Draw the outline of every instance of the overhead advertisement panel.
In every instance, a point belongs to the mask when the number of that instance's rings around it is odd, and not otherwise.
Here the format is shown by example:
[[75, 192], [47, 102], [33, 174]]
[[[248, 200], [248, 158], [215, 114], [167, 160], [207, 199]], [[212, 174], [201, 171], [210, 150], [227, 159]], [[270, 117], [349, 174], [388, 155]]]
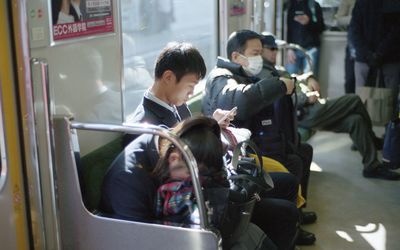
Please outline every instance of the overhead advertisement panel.
[[51, 0], [52, 20], [53, 40], [58, 41], [72, 38], [76, 38], [114, 32], [114, 20], [112, 8], [112, 0]]

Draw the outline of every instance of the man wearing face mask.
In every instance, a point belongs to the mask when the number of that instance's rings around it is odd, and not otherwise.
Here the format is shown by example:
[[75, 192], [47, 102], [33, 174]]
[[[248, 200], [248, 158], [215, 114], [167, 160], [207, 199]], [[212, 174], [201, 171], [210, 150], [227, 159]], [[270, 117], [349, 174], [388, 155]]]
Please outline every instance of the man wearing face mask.
[[[260, 142], [269, 140], [268, 133], [270, 133], [269, 128], [272, 122], [270, 118], [273, 113], [273, 103], [283, 96], [292, 94], [294, 86], [294, 80], [277, 76], [261, 79], [256, 77], [261, 71], [263, 67], [263, 60], [261, 56], [263, 49], [261, 37], [258, 33], [248, 30], [240, 30], [231, 34], [228, 40], [227, 47], [227, 53], [229, 60], [219, 57], [216, 66], [207, 77], [205, 93], [202, 100], [202, 111], [206, 116], [211, 116], [216, 109], [229, 110], [236, 106], [237, 108], [237, 114], [232, 122], [235, 126], [249, 129], [252, 133], [251, 139], [261, 148]], [[313, 244], [315, 240], [314, 234], [300, 229], [296, 243], [303, 245]], [[289, 165], [293, 166], [293, 169], [302, 167], [301, 159], [293, 158], [288, 158], [296, 161], [291, 160]], [[297, 172], [303, 172], [299, 169], [296, 169]]]
[[273, 77], [266, 79], [260, 79], [256, 77], [262, 69], [263, 65], [263, 61], [261, 56], [262, 50], [262, 45], [260, 36], [255, 32], [248, 30], [240, 30], [231, 34], [228, 40], [227, 49], [228, 60], [218, 56], [217, 65], [208, 75], [205, 92], [202, 102], [202, 112], [206, 115], [212, 115], [214, 111], [218, 108], [225, 110], [229, 110], [236, 106], [238, 107], [236, 116], [233, 122], [235, 126], [247, 128], [251, 130], [258, 122], [263, 117], [259, 117], [264, 108], [272, 104], [274, 101], [283, 96], [292, 93], [294, 86], [293, 80], [281, 77]]
[[278, 99], [293, 92], [294, 80], [278, 76], [262, 79], [255, 76], [261, 72], [263, 65], [263, 61], [261, 56], [263, 48], [260, 35], [254, 31], [246, 30], [240, 30], [231, 34], [227, 43], [227, 51], [228, 59], [218, 57], [217, 64], [215, 68], [210, 72], [207, 78], [205, 92], [202, 101], [202, 113], [210, 117], [216, 109], [229, 110], [237, 106], [237, 112], [235, 119], [232, 123], [237, 127], [247, 128], [252, 132], [253, 136], [262, 136], [258, 132], [265, 122], [265, 112]]

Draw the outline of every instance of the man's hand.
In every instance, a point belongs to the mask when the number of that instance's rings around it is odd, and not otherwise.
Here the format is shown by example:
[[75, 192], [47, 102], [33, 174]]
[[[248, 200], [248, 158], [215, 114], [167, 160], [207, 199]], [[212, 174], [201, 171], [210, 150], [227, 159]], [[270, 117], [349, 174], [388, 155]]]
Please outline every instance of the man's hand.
[[[229, 111], [231, 110], [226, 110], [216, 109], [212, 115], [215, 120], [217, 120], [220, 126], [220, 127], [224, 129], [228, 127], [231, 121], [234, 120], [235, 114], [236, 116], [236, 111], [234, 112]], [[226, 117], [224, 120], [223, 118], [226, 116]]]
[[286, 95], [289, 95], [293, 93], [294, 85], [294, 80], [292, 79], [287, 78], [283, 77], [278, 78], [283, 82], [284, 82], [285, 85], [287, 90]]
[[294, 20], [298, 22], [303, 25], [307, 25], [309, 23], [310, 19], [307, 15], [303, 14], [304, 15], [296, 15], [294, 18]]
[[320, 93], [320, 86], [318, 82], [314, 77], [310, 76], [307, 80], [307, 85], [311, 92], [312, 91], [318, 91], [316, 92]]
[[296, 62], [296, 56], [295, 52], [291, 49], [290, 48], [287, 52], [287, 59], [288, 63], [293, 64]]
[[318, 96], [316, 95], [312, 95], [308, 96], [307, 102], [308, 104], [312, 104], [316, 103], [317, 99], [318, 101]]

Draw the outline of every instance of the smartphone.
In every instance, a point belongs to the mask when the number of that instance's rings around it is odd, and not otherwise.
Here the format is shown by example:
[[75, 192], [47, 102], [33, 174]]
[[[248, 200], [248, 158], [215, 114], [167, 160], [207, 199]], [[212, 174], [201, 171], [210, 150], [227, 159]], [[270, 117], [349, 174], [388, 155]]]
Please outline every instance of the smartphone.
[[237, 107], [235, 107], [233, 108], [221, 118], [218, 122], [218, 123], [222, 123], [224, 121], [231, 115], [235, 114], [237, 111]]

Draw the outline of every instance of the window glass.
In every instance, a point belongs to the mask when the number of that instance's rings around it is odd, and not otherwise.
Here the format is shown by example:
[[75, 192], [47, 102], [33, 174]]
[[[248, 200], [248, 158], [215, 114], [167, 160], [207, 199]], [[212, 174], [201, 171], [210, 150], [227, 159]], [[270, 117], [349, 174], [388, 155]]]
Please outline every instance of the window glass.
[[123, 94], [124, 102], [124, 121], [128, 120], [130, 115], [134, 112], [141, 100], [144, 92], [153, 82], [153, 69], [156, 58], [169, 41], [183, 41], [192, 43], [198, 48], [205, 60], [208, 72], [215, 64], [217, 53], [217, 18], [216, 13], [217, 1], [210, 0], [121, 0], [121, 17], [123, 37], [124, 71], [123, 80], [124, 90]]

